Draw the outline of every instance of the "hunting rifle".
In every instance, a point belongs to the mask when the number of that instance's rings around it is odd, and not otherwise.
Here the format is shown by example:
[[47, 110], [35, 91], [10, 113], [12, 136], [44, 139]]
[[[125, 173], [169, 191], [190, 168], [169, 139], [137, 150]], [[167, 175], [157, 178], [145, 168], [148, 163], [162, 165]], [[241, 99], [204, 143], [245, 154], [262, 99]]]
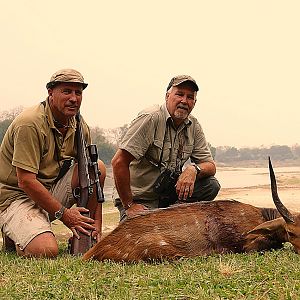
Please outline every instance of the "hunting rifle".
[[[104, 203], [104, 197], [99, 178], [100, 172], [98, 166], [98, 157], [97, 146], [94, 144], [87, 145], [83, 135], [82, 123], [79, 111], [76, 116], [77, 125], [75, 137], [77, 146], [78, 174], [79, 183], [79, 187], [75, 188], [73, 192], [74, 196], [77, 200], [77, 206], [87, 208], [90, 196], [93, 194], [95, 187], [96, 198], [99, 203]], [[73, 236], [71, 242], [70, 253], [74, 255], [80, 255], [84, 253], [89, 249], [90, 249], [93, 243], [91, 230], [89, 235], [78, 232], [80, 240]], [[90, 217], [90, 212], [85, 213], [80, 213], [85, 216]]]

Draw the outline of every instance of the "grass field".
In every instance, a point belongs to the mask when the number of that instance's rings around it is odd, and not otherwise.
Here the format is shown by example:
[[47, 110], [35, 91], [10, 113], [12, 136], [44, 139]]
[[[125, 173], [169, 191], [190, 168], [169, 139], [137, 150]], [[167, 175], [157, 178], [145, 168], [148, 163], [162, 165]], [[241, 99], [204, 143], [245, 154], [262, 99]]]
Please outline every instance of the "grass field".
[[167, 262], [148, 264], [144, 263], [132, 264], [123, 264], [110, 262], [100, 263], [94, 261], [84, 262], [65, 253], [65, 245], [61, 243], [61, 254], [57, 260], [49, 260], [23, 259], [10, 254], [0, 254], [0, 299], [154, 299], [300, 299], [300, 257], [291, 250], [290, 245], [286, 245], [283, 250], [264, 253], [219, 255], [192, 259], [184, 259], [174, 262]]

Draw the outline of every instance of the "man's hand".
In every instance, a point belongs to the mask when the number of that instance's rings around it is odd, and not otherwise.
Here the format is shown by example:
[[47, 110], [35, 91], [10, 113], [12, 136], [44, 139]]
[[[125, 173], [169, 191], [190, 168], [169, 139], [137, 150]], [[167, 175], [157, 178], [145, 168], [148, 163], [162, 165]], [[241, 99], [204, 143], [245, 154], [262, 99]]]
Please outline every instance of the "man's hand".
[[126, 215], [130, 218], [140, 214], [148, 210], [149, 209], [145, 206], [141, 204], [135, 203], [133, 203], [126, 211]]
[[178, 196], [179, 200], [181, 200], [185, 201], [187, 198], [192, 196], [194, 189], [194, 184], [196, 179], [197, 173], [197, 172], [194, 166], [188, 166], [181, 174], [178, 179], [176, 185], [176, 192]]
[[90, 234], [89, 230], [93, 231], [97, 230], [93, 224], [96, 222], [91, 218], [82, 215], [81, 212], [85, 213], [89, 212], [89, 210], [83, 207], [73, 207], [69, 209], [65, 209], [63, 216], [61, 220], [73, 233], [75, 237], [79, 239], [78, 231], [84, 234], [89, 235], [91, 235]]

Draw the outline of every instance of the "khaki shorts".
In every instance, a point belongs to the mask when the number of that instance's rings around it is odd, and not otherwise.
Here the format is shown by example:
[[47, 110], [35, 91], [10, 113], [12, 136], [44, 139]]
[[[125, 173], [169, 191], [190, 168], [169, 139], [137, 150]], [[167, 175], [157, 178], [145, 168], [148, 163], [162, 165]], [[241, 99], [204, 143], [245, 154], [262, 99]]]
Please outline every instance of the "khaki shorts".
[[[3, 224], [2, 231], [17, 244], [22, 251], [27, 246], [30, 241], [38, 235], [45, 232], [52, 232], [51, 225], [52, 218], [50, 218], [48, 213], [37, 205], [32, 200], [24, 198], [25, 199], [14, 201], [7, 209], [0, 213], [0, 224]], [[71, 182], [75, 164], [73, 165], [63, 177], [54, 185], [50, 191], [50, 193], [66, 207], [70, 208], [76, 202], [72, 194]]]

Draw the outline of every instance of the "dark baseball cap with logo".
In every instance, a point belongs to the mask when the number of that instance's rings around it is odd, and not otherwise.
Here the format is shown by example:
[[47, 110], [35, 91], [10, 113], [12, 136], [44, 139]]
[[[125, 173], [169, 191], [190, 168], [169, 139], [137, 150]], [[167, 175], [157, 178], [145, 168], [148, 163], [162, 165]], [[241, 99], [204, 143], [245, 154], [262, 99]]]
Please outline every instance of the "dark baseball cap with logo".
[[46, 87], [47, 89], [52, 88], [59, 83], [78, 83], [82, 84], [84, 90], [88, 85], [88, 84], [84, 82], [84, 79], [81, 73], [73, 69], [63, 69], [56, 72], [51, 76], [50, 80], [47, 84]]
[[191, 76], [187, 75], [179, 75], [177, 76], [172, 78], [167, 88], [167, 92], [171, 87], [176, 86], [177, 86], [183, 83], [188, 81], [192, 83], [194, 86], [196, 92], [197, 90], [198, 92], [199, 88], [196, 82]]

